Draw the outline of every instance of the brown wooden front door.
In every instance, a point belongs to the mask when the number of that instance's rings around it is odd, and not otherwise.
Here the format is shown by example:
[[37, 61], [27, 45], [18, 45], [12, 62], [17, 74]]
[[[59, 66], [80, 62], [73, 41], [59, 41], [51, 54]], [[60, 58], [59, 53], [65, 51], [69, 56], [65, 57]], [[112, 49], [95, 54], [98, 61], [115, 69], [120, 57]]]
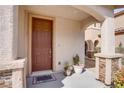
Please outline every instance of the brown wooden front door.
[[52, 69], [52, 32], [53, 22], [50, 20], [42, 19], [38, 18], [34, 18], [33, 16], [32, 21], [32, 71], [37, 71], [48, 70]]

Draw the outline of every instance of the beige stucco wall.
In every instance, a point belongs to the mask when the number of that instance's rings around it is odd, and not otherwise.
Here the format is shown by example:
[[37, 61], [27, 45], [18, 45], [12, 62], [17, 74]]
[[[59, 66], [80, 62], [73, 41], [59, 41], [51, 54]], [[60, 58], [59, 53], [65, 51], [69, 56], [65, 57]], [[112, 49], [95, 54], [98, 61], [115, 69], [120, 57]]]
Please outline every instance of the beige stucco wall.
[[85, 32], [85, 41], [88, 40], [92, 40], [94, 44], [95, 39], [96, 40], [99, 40], [99, 44], [96, 46], [99, 47], [101, 46], [101, 40], [102, 39], [98, 38], [98, 34], [101, 34], [101, 23], [100, 23], [92, 17], [89, 17], [84, 20], [82, 22], [83, 31]]
[[[115, 29], [122, 28], [124, 28], [124, 14], [116, 17], [115, 18]], [[120, 35], [116, 35], [116, 39], [115, 37], [116, 41], [115, 39], [116, 45], [116, 47], [118, 47], [120, 43], [121, 42], [124, 48], [124, 34]]]
[[[54, 50], [53, 48], [54, 52], [53, 56], [54, 62], [54, 66], [56, 71], [63, 70], [63, 69], [65, 62], [69, 62], [71, 65], [72, 61], [72, 57], [76, 54], [79, 54], [80, 58], [80, 59], [83, 63], [84, 59], [84, 32], [80, 32], [82, 31], [81, 28], [81, 22], [79, 21], [77, 21], [65, 18], [59, 17], [55, 17], [55, 25], [53, 33], [53, 40], [54, 44], [53, 42]], [[26, 19], [25, 10], [24, 12], [23, 7], [20, 7], [19, 14], [20, 12], [19, 17], [19, 33], [18, 50], [18, 57], [27, 57], [28, 55], [27, 50], [28, 42], [27, 37], [28, 39], [28, 31], [26, 27], [26, 23], [27, 17]], [[47, 15], [41, 12], [39, 13], [40, 12], [35, 12], [35, 14], [39, 14], [43, 16], [43, 15], [48, 16], [50, 15]], [[62, 62], [61, 63], [59, 66], [58, 62]], [[33, 7], [32, 10], [34, 9], [35, 10]]]
[[28, 46], [27, 42], [28, 34], [27, 36], [28, 32], [27, 27], [28, 27], [28, 23], [26, 23], [28, 19], [27, 20], [26, 14], [23, 7], [19, 7], [19, 24], [18, 22], [19, 26], [18, 39], [18, 57], [27, 57], [27, 44]]
[[[81, 32], [81, 27], [80, 22], [78, 22], [66, 19], [60, 18], [56, 18], [56, 61], [57, 69], [61, 70], [62, 69], [65, 62], [72, 62], [72, 57], [77, 54], [79, 54], [79, 55], [81, 59], [79, 60], [84, 61], [84, 56], [83, 52], [84, 48], [83, 43], [84, 39], [83, 35], [84, 37], [84, 32]], [[58, 62], [60, 61], [62, 65], [58, 65]]]
[[[101, 27], [97, 26], [96, 27], [94, 25], [92, 24], [90, 25], [89, 26], [85, 31], [85, 40], [88, 40], [89, 39], [93, 41], [97, 39], [100, 41], [99, 45], [98, 43], [98, 48], [100, 46], [101, 42], [101, 41], [100, 40], [102, 39], [98, 38], [98, 34], [100, 33], [99, 29], [97, 29], [98, 28], [99, 28]], [[124, 29], [124, 20], [123, 22], [124, 18], [124, 13], [123, 15], [115, 17], [115, 29], [122, 28], [123, 27]], [[124, 47], [124, 41], [123, 43], [124, 37], [123, 33], [122, 35], [116, 35], [115, 40], [115, 46], [118, 47], [120, 43], [121, 42]], [[95, 28], [94, 30], [94, 26], [96, 28], [96, 30]]]
[[124, 34], [121, 35], [116, 35], [115, 40], [116, 38], [115, 43], [116, 41], [116, 47], [118, 47], [121, 42], [123, 47], [124, 47]]
[[99, 42], [100, 43], [96, 46], [99, 47], [100, 47], [101, 44], [100, 39], [98, 36], [100, 33], [101, 35], [100, 24], [99, 23], [95, 23], [91, 25], [85, 30], [85, 41], [88, 40], [92, 40], [93, 44], [95, 40], [98, 40]]
[[2, 6], [1, 4], [0, 9], [0, 62], [7, 61], [7, 62], [11, 60], [13, 60], [17, 58], [17, 38], [18, 28], [17, 30], [18, 26], [18, 7], [16, 6], [8, 5]]
[[115, 27], [116, 29], [119, 28], [123, 27], [124, 29], [124, 14], [116, 17], [115, 18]]

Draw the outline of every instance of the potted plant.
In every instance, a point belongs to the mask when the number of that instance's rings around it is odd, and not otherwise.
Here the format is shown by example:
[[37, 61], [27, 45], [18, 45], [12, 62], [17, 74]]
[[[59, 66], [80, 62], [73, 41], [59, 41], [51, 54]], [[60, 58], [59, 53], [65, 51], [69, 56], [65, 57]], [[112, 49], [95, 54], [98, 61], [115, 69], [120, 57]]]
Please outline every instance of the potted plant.
[[67, 61], [65, 64], [64, 70], [64, 74], [67, 76], [70, 76], [72, 74], [73, 70], [72, 65], [71, 67]]
[[74, 72], [77, 73], [82, 73], [83, 69], [84, 69], [84, 65], [80, 63], [80, 59], [77, 53], [75, 57], [73, 57], [73, 62], [74, 66], [73, 64], [74, 70]]

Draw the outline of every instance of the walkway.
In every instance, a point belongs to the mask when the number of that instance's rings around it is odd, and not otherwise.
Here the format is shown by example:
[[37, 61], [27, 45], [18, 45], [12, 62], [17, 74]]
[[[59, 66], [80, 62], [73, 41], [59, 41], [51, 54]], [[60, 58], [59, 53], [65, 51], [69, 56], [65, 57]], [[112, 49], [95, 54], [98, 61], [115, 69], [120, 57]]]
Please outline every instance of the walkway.
[[81, 74], [76, 74], [76, 73], [69, 77], [67, 77], [62, 81], [64, 85], [63, 89], [64, 88], [107, 88], [107, 86], [106, 86], [101, 82], [96, 80], [95, 78], [95, 74], [93, 73], [94, 72], [88, 69], [86, 71]]

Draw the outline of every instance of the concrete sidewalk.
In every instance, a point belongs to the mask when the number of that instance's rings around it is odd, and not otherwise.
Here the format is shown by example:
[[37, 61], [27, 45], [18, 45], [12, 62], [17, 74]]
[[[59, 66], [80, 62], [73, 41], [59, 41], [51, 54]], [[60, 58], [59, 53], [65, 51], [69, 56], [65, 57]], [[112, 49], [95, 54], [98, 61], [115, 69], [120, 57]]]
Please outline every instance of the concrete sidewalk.
[[102, 82], [98, 81], [95, 79], [95, 75], [94, 71], [91, 71], [91, 69], [86, 69], [86, 71], [80, 74], [77, 74], [75, 73], [71, 76], [66, 77], [63, 81], [62, 79], [62, 83], [64, 84], [63, 88], [106, 88], [109, 86], [105, 86]]

